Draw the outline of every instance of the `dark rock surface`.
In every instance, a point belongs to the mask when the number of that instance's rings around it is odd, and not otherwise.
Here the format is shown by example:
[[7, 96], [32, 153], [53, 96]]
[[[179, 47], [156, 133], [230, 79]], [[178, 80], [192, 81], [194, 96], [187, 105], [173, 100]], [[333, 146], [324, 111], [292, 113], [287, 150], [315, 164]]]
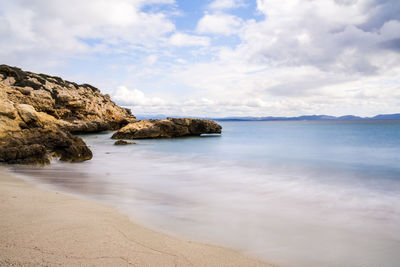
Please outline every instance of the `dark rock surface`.
[[137, 144], [134, 142], [130, 142], [123, 140], [118, 140], [113, 144], [116, 145], [126, 145]]
[[150, 120], [144, 120], [128, 124], [116, 132], [112, 137], [114, 139], [136, 139], [159, 138], [169, 138], [187, 136], [199, 136], [202, 134], [211, 134], [215, 133], [220, 134], [222, 130], [221, 126], [215, 122], [210, 120], [186, 118], [166, 118], [168, 119]]
[[0, 162], [27, 164], [49, 164], [52, 156], [59, 156], [61, 161], [78, 162], [88, 160], [92, 158], [92, 153], [81, 138], [72, 135], [57, 128], [46, 127], [44, 128], [23, 129], [18, 132], [8, 133], [7, 135], [0, 139]]

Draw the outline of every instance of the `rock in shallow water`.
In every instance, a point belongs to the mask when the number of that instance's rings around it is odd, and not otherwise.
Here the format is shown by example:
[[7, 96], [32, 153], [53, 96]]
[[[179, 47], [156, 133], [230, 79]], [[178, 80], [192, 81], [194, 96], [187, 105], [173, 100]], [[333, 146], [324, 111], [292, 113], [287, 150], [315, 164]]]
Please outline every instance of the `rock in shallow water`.
[[122, 140], [118, 140], [113, 144], [116, 145], [126, 145], [137, 144], [134, 142], [130, 142]]
[[46, 164], [50, 163], [51, 156], [55, 155], [63, 161], [75, 162], [79, 162], [91, 159], [93, 154], [80, 137], [72, 136], [72, 135], [57, 128], [47, 127], [43, 128], [37, 128], [23, 129], [17, 132], [10, 132], [4, 135], [0, 139], [0, 162], [27, 164]]
[[222, 127], [214, 121], [202, 119], [182, 118], [166, 118], [168, 119], [148, 120], [144, 120], [132, 123], [129, 124], [117, 131], [112, 137], [114, 139], [137, 139], [160, 138], [168, 138], [188, 136], [199, 136], [202, 134], [213, 134], [215, 133], [220, 134], [222, 130]]

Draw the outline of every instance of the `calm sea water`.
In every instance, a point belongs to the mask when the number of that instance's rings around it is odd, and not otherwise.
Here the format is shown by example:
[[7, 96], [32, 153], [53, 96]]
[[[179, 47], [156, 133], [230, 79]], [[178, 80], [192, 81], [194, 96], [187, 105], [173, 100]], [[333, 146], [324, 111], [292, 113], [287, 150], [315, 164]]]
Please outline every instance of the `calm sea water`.
[[231, 247], [256, 257], [284, 266], [400, 266], [400, 121], [320, 121], [316, 122], [222, 122], [223, 135], [159, 140], [137, 140], [137, 145], [125, 146], [114, 146], [109, 133], [82, 136], [94, 153], [94, 158], [90, 161], [78, 164], [55, 162], [49, 167], [12, 167], [14, 172], [39, 185], [114, 205], [132, 216], [133, 220], [154, 229], [187, 239]]

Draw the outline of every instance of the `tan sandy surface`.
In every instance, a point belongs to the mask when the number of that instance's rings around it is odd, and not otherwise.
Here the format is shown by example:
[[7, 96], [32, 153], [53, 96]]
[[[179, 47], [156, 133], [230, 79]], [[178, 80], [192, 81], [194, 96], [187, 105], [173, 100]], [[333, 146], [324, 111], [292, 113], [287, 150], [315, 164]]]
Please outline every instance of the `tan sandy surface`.
[[229, 249], [181, 240], [142, 227], [133, 223], [128, 217], [121, 214], [114, 208], [78, 199], [57, 193], [40, 189], [23, 181], [5, 174], [0, 171], [0, 266], [147, 266], [272, 266], [265, 263], [249, 258], [244, 255]]

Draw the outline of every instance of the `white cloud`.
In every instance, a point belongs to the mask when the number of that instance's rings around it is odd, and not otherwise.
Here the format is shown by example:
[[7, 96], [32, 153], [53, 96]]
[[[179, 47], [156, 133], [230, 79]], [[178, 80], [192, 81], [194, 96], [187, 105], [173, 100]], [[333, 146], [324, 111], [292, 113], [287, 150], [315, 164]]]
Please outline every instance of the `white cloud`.
[[192, 35], [181, 33], [174, 33], [169, 39], [169, 43], [174, 46], [208, 46], [210, 43], [210, 38], [205, 36], [200, 36]]
[[[197, 92], [190, 98], [197, 100], [198, 104], [192, 103], [192, 107], [216, 113], [222, 116], [236, 115], [241, 116], [245, 115], [262, 116], [272, 115], [277, 116], [295, 116], [301, 114], [324, 114], [339, 115], [353, 114], [365, 116], [381, 113], [393, 113], [398, 112], [400, 101], [399, 93], [400, 67], [394, 68], [379, 74], [371, 75], [355, 74], [322, 70], [316, 66], [305, 65], [301, 66], [285, 65], [275, 65], [255, 64], [246, 60], [246, 57], [240, 57], [238, 50], [222, 49], [219, 61], [192, 64], [181, 70], [173, 73], [174, 79], [183, 82], [186, 87], [193, 87], [192, 91]], [[202, 101], [205, 96], [210, 101]], [[186, 111], [193, 110], [187, 106]]]
[[158, 59], [158, 56], [153, 54], [154, 55], [150, 55], [146, 57], [144, 63], [147, 65], [152, 65], [156, 63]]
[[235, 16], [227, 14], [223, 14], [217, 13], [219, 14], [207, 14], [202, 17], [199, 21], [197, 27], [197, 32], [202, 33], [229, 35], [237, 33], [238, 30], [242, 24], [242, 20]]
[[129, 90], [128, 88], [124, 86], [120, 86], [115, 92], [113, 96], [112, 95], [113, 99], [122, 105], [139, 106], [162, 106], [166, 105], [166, 101], [158, 97], [148, 97], [141, 91], [137, 89]]
[[216, 10], [229, 9], [241, 7], [245, 5], [245, 1], [243, 0], [215, 0], [209, 4], [208, 7], [211, 9]]
[[[399, 20], [388, 19], [380, 24], [370, 28], [365, 26], [374, 22], [378, 5], [372, 6], [373, 1], [362, 0], [356, 1], [337, 1], [329, 0], [311, 1], [301, 0], [297, 1], [285, 0], [257, 0], [257, 8], [266, 16], [264, 21], [247, 23], [241, 33], [242, 43], [237, 53], [240, 57], [245, 56], [252, 62], [262, 64], [279, 64], [296, 66], [301, 65], [311, 65], [326, 71], [369, 74], [392, 67], [390, 59], [394, 57], [399, 59], [398, 51], [390, 51], [383, 46], [390, 46], [391, 42], [400, 38]], [[386, 9], [391, 8], [388, 3]], [[382, 4], [378, 7], [382, 8]]]
[[34, 62], [40, 57], [43, 65], [44, 59], [53, 60], [57, 58], [61, 60], [70, 57], [83, 54], [89, 54], [95, 51], [108, 51], [115, 49], [121, 51], [125, 50], [130, 46], [138, 45], [143, 47], [156, 45], [167, 34], [175, 30], [175, 26], [162, 11], [156, 12], [142, 12], [143, 7], [150, 4], [173, 4], [172, 0], [137, 1], [129, 0], [118, 0], [114, 1], [102, 0], [89, 0], [85, 1], [75, 0], [64, 1], [16, 0], [14, 1], [0, 1], [0, 8], [1, 25], [0, 32], [2, 37], [0, 41], [0, 57], [7, 62], [19, 62], [19, 66], [22, 62]]
[[[153, 114], [176, 115], [180, 115], [184, 114], [194, 116], [204, 116], [243, 115], [243, 112], [260, 115], [264, 110], [285, 109], [285, 101], [270, 101], [259, 98], [251, 97], [225, 98], [215, 98], [215, 94], [208, 97], [199, 97], [193, 96], [181, 99], [177, 98], [173, 101], [169, 101], [156, 97], [148, 97], [141, 91], [137, 89], [133, 89], [131, 90], [124, 86], [120, 86], [112, 95], [112, 99], [118, 104], [130, 107], [134, 114]], [[294, 102], [300, 105], [300, 101], [292, 101], [292, 106]]]

